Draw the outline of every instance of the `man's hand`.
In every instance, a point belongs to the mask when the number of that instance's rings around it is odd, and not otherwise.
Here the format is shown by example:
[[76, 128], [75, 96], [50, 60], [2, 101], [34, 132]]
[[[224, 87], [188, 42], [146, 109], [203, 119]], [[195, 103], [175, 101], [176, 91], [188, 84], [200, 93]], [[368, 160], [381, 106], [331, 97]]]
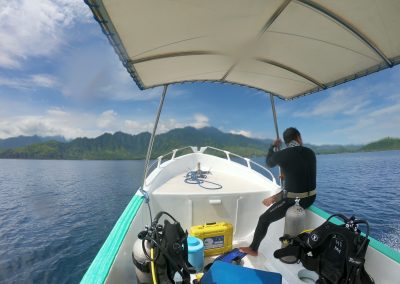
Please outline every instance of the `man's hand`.
[[273, 204], [274, 202], [275, 204], [275, 196], [271, 196], [267, 198], [262, 201], [263, 204], [268, 207], [269, 206]]
[[278, 149], [280, 149], [280, 146], [282, 142], [280, 139], [276, 139], [273, 143], [273, 146], [277, 148]]

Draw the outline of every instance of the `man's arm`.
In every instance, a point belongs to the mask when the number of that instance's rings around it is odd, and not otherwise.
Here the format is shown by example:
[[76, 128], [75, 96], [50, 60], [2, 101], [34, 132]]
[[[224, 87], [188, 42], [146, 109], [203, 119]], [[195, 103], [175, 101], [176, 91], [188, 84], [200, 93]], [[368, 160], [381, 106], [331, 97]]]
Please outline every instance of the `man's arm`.
[[280, 192], [263, 200], [262, 203], [266, 206], [268, 207], [269, 206], [273, 204], [274, 203], [281, 201], [283, 198], [283, 191]]
[[266, 163], [268, 167], [275, 167], [279, 162], [279, 152], [281, 141], [282, 140], [278, 139], [274, 141], [274, 142], [270, 147], [268, 151], [266, 159]]

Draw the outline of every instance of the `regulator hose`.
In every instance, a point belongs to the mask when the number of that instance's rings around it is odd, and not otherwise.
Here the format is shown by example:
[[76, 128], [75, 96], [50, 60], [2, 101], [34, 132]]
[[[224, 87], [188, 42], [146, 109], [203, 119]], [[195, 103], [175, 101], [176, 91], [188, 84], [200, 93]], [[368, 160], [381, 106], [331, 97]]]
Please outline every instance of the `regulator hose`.
[[150, 249], [151, 261], [151, 268], [153, 283], [155, 284], [159, 283], [157, 281], [157, 276], [154, 260], [154, 248], [152, 248]]

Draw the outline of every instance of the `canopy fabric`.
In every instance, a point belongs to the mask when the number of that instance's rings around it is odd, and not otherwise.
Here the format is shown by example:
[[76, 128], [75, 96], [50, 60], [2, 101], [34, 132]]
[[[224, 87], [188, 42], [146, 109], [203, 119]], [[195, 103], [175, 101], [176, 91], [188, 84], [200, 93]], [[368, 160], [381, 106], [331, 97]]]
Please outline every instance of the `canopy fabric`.
[[200, 0], [86, 0], [100, 25], [114, 47], [124, 65], [139, 87], [144, 89], [167, 84], [197, 81], [209, 81], [238, 84], [262, 90], [285, 99], [290, 99], [319, 91], [378, 71], [400, 63], [400, 0], [312, 0]]

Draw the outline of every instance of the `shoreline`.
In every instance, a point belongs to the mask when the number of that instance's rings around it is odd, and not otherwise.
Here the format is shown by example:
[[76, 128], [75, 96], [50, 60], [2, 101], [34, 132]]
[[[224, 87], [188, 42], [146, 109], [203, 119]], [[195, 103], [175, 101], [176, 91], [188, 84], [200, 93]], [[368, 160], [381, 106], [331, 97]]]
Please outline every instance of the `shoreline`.
[[[144, 161], [146, 157], [135, 159], [61, 159], [53, 158], [55, 159], [49, 158], [19, 158], [11, 157], [13, 158], [4, 157], [0, 157], [0, 160], [27, 160], [48, 161]], [[347, 154], [368, 153], [384, 152], [393, 151], [400, 151], [400, 149], [387, 149], [389, 150], [385, 150], [363, 151], [358, 151], [330, 153], [316, 153], [316, 155], [330, 155]], [[265, 158], [265, 156], [243, 156], [243, 157], [252, 159], [257, 158]], [[158, 158], [156, 158], [150, 159], [154, 161]]]

